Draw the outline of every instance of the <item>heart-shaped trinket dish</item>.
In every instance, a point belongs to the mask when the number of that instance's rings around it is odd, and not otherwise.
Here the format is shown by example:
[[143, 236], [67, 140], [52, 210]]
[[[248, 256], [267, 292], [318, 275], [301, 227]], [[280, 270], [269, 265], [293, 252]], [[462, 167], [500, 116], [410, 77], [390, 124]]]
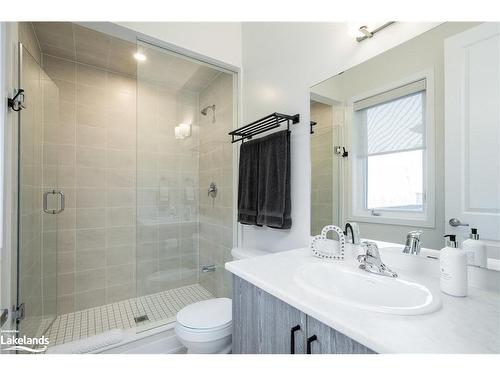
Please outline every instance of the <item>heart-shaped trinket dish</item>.
[[[320, 258], [339, 260], [344, 260], [345, 244], [345, 236], [341, 228], [334, 225], [328, 225], [323, 228], [320, 235], [314, 236], [311, 241], [310, 247], [314, 255]], [[338, 238], [338, 242], [331, 240], [327, 238], [327, 233], [331, 231], [337, 232]]]

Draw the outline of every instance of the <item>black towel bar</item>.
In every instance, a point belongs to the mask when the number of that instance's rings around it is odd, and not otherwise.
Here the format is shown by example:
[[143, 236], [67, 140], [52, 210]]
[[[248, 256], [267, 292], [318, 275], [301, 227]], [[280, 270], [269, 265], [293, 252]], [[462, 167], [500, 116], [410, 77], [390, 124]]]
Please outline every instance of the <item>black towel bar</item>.
[[252, 137], [256, 135], [278, 127], [283, 123], [286, 122], [288, 131], [291, 124], [297, 124], [300, 120], [300, 115], [298, 114], [292, 116], [275, 112], [249, 124], [228, 133], [232, 138], [232, 144], [239, 141], [243, 141], [246, 139], [252, 139]]

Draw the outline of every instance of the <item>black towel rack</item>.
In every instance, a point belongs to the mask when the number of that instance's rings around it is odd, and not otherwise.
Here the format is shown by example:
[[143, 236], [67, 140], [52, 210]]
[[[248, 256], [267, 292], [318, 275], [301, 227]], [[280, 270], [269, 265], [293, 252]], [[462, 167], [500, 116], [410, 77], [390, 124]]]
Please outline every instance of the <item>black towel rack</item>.
[[300, 120], [300, 115], [298, 114], [292, 116], [275, 112], [249, 124], [232, 131], [228, 133], [232, 138], [232, 144], [239, 141], [243, 141], [246, 139], [250, 139], [254, 136], [275, 128], [279, 127], [282, 123], [286, 122], [288, 131], [290, 128], [290, 124], [297, 124]]

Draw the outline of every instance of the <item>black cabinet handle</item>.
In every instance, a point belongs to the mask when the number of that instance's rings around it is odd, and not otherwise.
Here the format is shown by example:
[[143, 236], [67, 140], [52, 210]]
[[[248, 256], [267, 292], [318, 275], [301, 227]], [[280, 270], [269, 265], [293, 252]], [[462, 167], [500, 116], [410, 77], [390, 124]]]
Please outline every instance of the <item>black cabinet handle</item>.
[[290, 339], [290, 354], [295, 354], [295, 332], [299, 331], [301, 329], [300, 325], [297, 325], [291, 328]]
[[317, 340], [317, 336], [315, 335], [313, 335], [308, 338], [307, 339], [307, 349], [306, 353], [309, 354], [311, 354], [311, 343]]

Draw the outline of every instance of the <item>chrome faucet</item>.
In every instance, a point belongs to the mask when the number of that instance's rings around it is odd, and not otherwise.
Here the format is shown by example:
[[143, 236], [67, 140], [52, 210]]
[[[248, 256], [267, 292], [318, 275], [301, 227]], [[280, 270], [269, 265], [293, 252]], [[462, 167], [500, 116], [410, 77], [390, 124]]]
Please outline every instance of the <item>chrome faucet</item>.
[[394, 278], [398, 276], [397, 273], [391, 270], [382, 262], [378, 248], [377, 244], [373, 242], [368, 241], [364, 241], [361, 245], [366, 253], [364, 254], [358, 255], [357, 260], [362, 264], [358, 267], [368, 272]]
[[[345, 226], [344, 233], [348, 240], [350, 238], [353, 244], [359, 245], [360, 243], [360, 233], [359, 228], [357, 223], [352, 222], [348, 222]], [[349, 233], [350, 231], [350, 235], [349, 237]]]
[[403, 251], [403, 253], [410, 254], [419, 255], [421, 248], [421, 235], [424, 233], [420, 230], [413, 230], [415, 231], [411, 231], [407, 234], [405, 247]]

